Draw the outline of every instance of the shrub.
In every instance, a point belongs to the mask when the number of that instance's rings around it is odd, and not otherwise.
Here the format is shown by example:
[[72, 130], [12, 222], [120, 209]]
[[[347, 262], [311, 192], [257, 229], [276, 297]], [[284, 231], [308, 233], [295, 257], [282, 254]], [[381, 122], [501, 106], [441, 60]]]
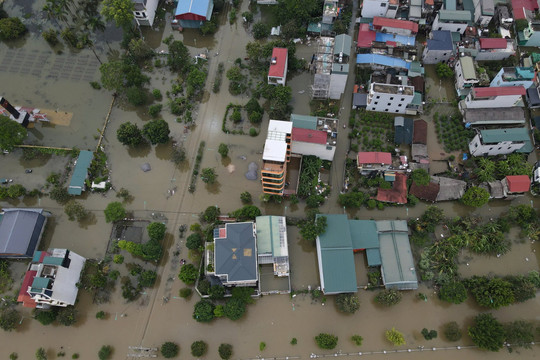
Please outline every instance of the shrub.
[[113, 350], [112, 346], [108, 345], [103, 345], [99, 351], [98, 354], [99, 359], [102, 360], [106, 360], [110, 359], [112, 354]]
[[19, 18], [15, 17], [7, 18], [0, 19], [0, 39], [5, 40], [13, 40], [18, 38], [24, 35], [27, 31], [26, 27]]
[[348, 313], [355, 313], [360, 307], [360, 301], [357, 295], [356, 294], [348, 293], [343, 293], [345, 294], [341, 294], [337, 295], [336, 300], [336, 304], [338, 308], [341, 312]]
[[186, 247], [191, 250], [195, 250], [200, 248], [203, 244], [203, 240], [201, 234], [199, 233], [193, 233], [188, 236], [186, 240]]
[[363, 341], [363, 337], [358, 335], [354, 335], [351, 337], [351, 341], [357, 346], [361, 346]]
[[420, 168], [414, 170], [411, 175], [412, 180], [418, 185], [429, 185], [430, 180], [430, 176], [428, 172], [425, 170]]
[[250, 193], [246, 191], [240, 194], [240, 198], [243, 204], [251, 204], [252, 202], [252, 197]]
[[204, 341], [200, 340], [198, 341], [196, 341], [191, 344], [191, 354], [195, 357], [200, 357], [204, 355], [207, 351], [208, 346]]
[[224, 307], [224, 312], [225, 316], [234, 321], [239, 319], [243, 317], [246, 311], [246, 303], [241, 299], [235, 298], [231, 298], [233, 299], [228, 300]]
[[505, 334], [506, 340], [512, 347], [518, 347], [531, 348], [531, 345], [534, 341], [534, 323], [521, 320], [518, 320], [511, 322], [504, 325]]
[[467, 189], [461, 200], [463, 204], [473, 207], [480, 207], [487, 203], [488, 203], [490, 196], [489, 192], [483, 188], [473, 186]]
[[180, 297], [185, 299], [189, 298], [192, 294], [192, 289], [186, 287], [179, 290], [179, 295]]
[[43, 325], [48, 325], [52, 323], [56, 320], [57, 314], [57, 313], [56, 309], [52, 309], [50, 310], [38, 310], [35, 316], [36, 319]]
[[60, 308], [58, 311], [57, 317], [57, 321], [61, 324], [65, 326], [70, 326], [76, 323], [77, 319], [77, 312], [74, 307], [75, 306], [68, 306], [66, 307]]
[[153, 286], [155, 282], [157, 277], [157, 273], [155, 271], [149, 270], [144, 270], [139, 276], [139, 285], [143, 287], [149, 287]]
[[318, 346], [322, 349], [334, 349], [336, 346], [338, 341], [338, 337], [327, 333], [321, 333], [315, 337], [315, 340]]
[[41, 347], [37, 349], [35, 354], [36, 360], [47, 360], [47, 356], [46, 351], [44, 348]]
[[481, 349], [492, 351], [497, 351], [502, 348], [505, 340], [505, 332], [502, 324], [495, 319], [491, 313], [484, 313], [476, 316], [474, 320], [474, 325], [469, 327], [468, 333], [474, 343]]
[[423, 328], [421, 332], [421, 333], [424, 337], [427, 340], [431, 340], [437, 338], [437, 331], [433, 330], [428, 330], [427, 328]]
[[155, 105], [151, 105], [148, 110], [149, 115], [153, 117], [157, 117], [157, 115], [161, 112], [163, 105], [161, 104], [153, 104]]
[[98, 312], [97, 312], [95, 316], [97, 320], [98, 319], [105, 319], [107, 315], [108, 314], [104, 311], [100, 311]]
[[297, 343], [297, 338], [293, 337], [290, 342], [291, 345], [296, 345]]
[[124, 261], [124, 256], [119, 254], [115, 255], [114, 254], [113, 261], [116, 264], [122, 264]]
[[390, 329], [392, 330], [387, 330], [385, 333], [386, 339], [390, 342], [395, 346], [406, 345], [406, 343], [403, 334], [395, 329], [395, 328]]
[[453, 281], [446, 284], [443, 284], [440, 289], [439, 296], [442, 300], [456, 304], [459, 304], [463, 302], [467, 299], [467, 291], [465, 287], [461, 282], [457, 281]]
[[258, 133], [256, 129], [252, 127], [251, 127], [249, 131], [249, 135], [252, 137], [254, 137], [258, 135]]
[[176, 343], [172, 342], [165, 342], [161, 347], [161, 354], [162, 354], [164, 358], [173, 358], [177, 356], [179, 352], [180, 348], [179, 347]]
[[233, 353], [233, 349], [232, 345], [224, 343], [223, 343], [219, 345], [218, 352], [221, 359], [226, 360], [230, 359]]
[[0, 328], [4, 330], [5, 331], [12, 331], [16, 326], [19, 321], [20, 316], [18, 312], [14, 309], [6, 308], [0, 314]]
[[142, 88], [134, 86], [130, 86], [126, 91], [126, 95], [129, 103], [133, 105], [138, 106], [145, 104], [146, 100], [146, 94], [144, 90]]
[[198, 276], [198, 271], [193, 264], [185, 264], [187, 265], [183, 265], [178, 276], [180, 280], [182, 280], [186, 285], [190, 285], [194, 284]]
[[375, 298], [375, 301], [381, 305], [390, 306], [398, 304], [401, 300], [402, 299], [402, 295], [399, 291], [392, 289], [387, 289], [378, 293]]
[[260, 342], [259, 346], [259, 350], [262, 351], [264, 351], [266, 347], [266, 343], [264, 342]]
[[121, 202], [112, 202], [110, 203], [109, 203], [104, 211], [105, 215], [105, 219], [107, 223], [111, 222], [115, 222], [120, 220], [126, 217], [126, 212]]
[[147, 231], [149, 236], [151, 240], [157, 241], [161, 241], [164, 238], [166, 230], [166, 225], [162, 223], [158, 222], [153, 222], [147, 226]]
[[212, 302], [203, 299], [196, 304], [194, 308], [193, 318], [198, 322], [209, 322], [213, 320], [214, 318], [214, 310], [215, 306]]
[[223, 157], [227, 157], [228, 155], [229, 149], [227, 145], [221, 142], [218, 148], [218, 153]]
[[162, 94], [160, 90], [158, 89], [153, 89], [152, 92], [153, 97], [157, 100], [158, 100], [158, 101], [162, 99]]
[[458, 324], [454, 321], [446, 323], [443, 327], [443, 332], [447, 340], [453, 342], [458, 341], [462, 338], [462, 333]]
[[59, 42], [58, 39], [58, 31], [57, 31], [53, 29], [48, 29], [42, 33], [42, 36], [49, 44], [53, 46], [57, 44]]

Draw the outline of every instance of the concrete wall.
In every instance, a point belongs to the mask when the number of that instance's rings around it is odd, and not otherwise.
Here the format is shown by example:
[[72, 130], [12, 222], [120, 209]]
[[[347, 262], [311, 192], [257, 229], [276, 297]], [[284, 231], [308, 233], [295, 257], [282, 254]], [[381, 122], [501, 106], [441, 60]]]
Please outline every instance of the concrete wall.
[[478, 133], [469, 144], [469, 150], [472, 156], [483, 156], [487, 155], [489, 156], [509, 154], [520, 149], [525, 144], [521, 143], [513, 143], [509, 141], [502, 142], [498, 144], [490, 144], [486, 145], [481, 143]]

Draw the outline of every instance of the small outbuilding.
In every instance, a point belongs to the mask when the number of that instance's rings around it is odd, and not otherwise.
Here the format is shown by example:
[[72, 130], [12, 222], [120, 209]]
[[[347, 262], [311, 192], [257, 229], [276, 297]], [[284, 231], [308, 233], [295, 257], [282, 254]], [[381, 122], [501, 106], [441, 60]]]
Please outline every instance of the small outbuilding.
[[11, 209], [5, 209], [0, 215], [0, 258], [31, 258], [40, 241], [46, 224], [47, 218], [44, 213], [43, 209], [25, 208], [13, 208]]
[[184, 28], [200, 28], [204, 23], [211, 20], [214, 4], [213, 0], [178, 0], [178, 3], [175, 14], [175, 20], [179, 22], [180, 26]]
[[90, 151], [81, 150], [79, 154], [72, 176], [70, 183], [68, 187], [68, 193], [71, 195], [81, 195], [86, 188], [86, 180], [88, 176], [88, 169], [90, 166], [93, 159], [93, 153]]

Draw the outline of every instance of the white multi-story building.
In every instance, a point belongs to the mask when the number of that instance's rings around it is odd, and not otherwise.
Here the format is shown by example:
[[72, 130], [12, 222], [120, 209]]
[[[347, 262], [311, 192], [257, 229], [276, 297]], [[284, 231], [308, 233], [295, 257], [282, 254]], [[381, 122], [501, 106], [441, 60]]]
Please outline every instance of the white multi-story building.
[[418, 24], [414, 22], [405, 20], [393, 19], [382, 17], [373, 17], [373, 28], [377, 31], [399, 35], [410, 36], [415, 36], [418, 32]]
[[373, 18], [377, 16], [382, 17], [391, 18], [395, 18], [398, 8], [399, 4], [399, 0], [363, 0], [362, 7], [361, 16], [365, 18]]
[[435, 30], [431, 32], [425, 48], [424, 48], [422, 56], [422, 60], [424, 64], [436, 64], [440, 62], [445, 62], [449, 60], [453, 56], [454, 52], [454, 45], [452, 40], [451, 31], [441, 31]]
[[477, 52], [476, 57], [476, 61], [500, 61], [514, 55], [516, 50], [515, 47], [514, 40], [510, 39], [494, 38], [480, 38], [476, 45]]
[[529, 132], [526, 128], [507, 128], [505, 129], [497, 129], [479, 130], [476, 136], [473, 138], [469, 144], [469, 150], [472, 156], [490, 156], [510, 154], [514, 152], [529, 153], [533, 150]]
[[367, 100], [366, 110], [373, 111], [404, 114], [407, 114], [407, 106], [413, 102], [414, 96], [414, 86], [391, 84], [371, 83], [369, 89]]
[[74, 305], [78, 294], [78, 284], [86, 259], [79, 255], [66, 249], [54, 249], [47, 251], [36, 251], [30, 264], [19, 293], [18, 301], [22, 303], [26, 307], [48, 308], [51, 306], [56, 306], [65, 307], [69, 305]]
[[458, 32], [463, 35], [467, 27], [471, 22], [471, 12], [464, 10], [440, 10], [433, 22], [432, 29], [435, 30], [445, 30], [453, 32]]
[[139, 26], [148, 26], [152, 27], [155, 17], [156, 11], [159, 1], [160, 0], [132, 0], [134, 5], [134, 9], [133, 13], [136, 21]]
[[268, 75], [268, 84], [275, 85], [286, 85], [286, 80], [288, 65], [288, 52], [287, 48], [279, 48], [275, 47], [272, 52], [271, 62]]
[[526, 90], [521, 86], [517, 86], [513, 87], [481, 87], [473, 88], [467, 97], [458, 104], [462, 113], [464, 109], [485, 108], [523, 107], [524, 105], [522, 98], [526, 94]]
[[535, 74], [533, 67], [505, 67], [507, 68], [502, 68], [492, 80], [490, 84], [490, 87], [522, 86], [526, 89], [532, 87], [534, 83], [533, 81]]
[[476, 23], [482, 27], [487, 27], [491, 21], [494, 15], [495, 11], [494, 0], [473, 0], [474, 10], [474, 19], [475, 23]]
[[477, 76], [474, 64], [472, 57], [468, 56], [464, 56], [457, 61], [455, 65], [455, 75], [456, 79], [455, 84], [456, 90], [460, 98], [465, 98], [469, 93], [471, 88], [480, 82], [479, 78]]

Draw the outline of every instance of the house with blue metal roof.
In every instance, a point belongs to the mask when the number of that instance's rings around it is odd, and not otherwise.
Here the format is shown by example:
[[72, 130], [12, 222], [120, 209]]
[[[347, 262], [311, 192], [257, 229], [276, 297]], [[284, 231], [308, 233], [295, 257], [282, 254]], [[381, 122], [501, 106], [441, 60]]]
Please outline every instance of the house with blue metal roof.
[[0, 258], [31, 258], [41, 239], [47, 220], [47, 213], [42, 209], [28, 208], [6, 208], [0, 215]]
[[207, 21], [211, 20], [214, 4], [213, 0], [178, 0], [178, 4], [175, 13], [175, 18], [183, 28], [199, 28]]
[[454, 53], [454, 45], [452, 39], [451, 32], [446, 30], [442, 31], [435, 30], [430, 33], [430, 37], [427, 41], [426, 47], [425, 47], [422, 55], [422, 59], [424, 64], [436, 64], [440, 62], [447, 62]]
[[88, 176], [88, 169], [93, 159], [93, 153], [90, 151], [86, 151], [82, 150], [79, 154], [72, 176], [68, 189], [68, 193], [71, 195], [80, 195], [84, 191], [86, 187], [85, 182]]
[[389, 56], [377, 54], [369, 54], [357, 54], [357, 65], [361, 67], [369, 67], [375, 70], [380, 69], [384, 69], [390, 67], [401, 69], [410, 69], [411, 63], [406, 61], [402, 59], [396, 58]]
[[317, 254], [321, 287], [324, 294], [352, 293], [358, 291], [359, 283], [356, 277], [356, 272], [354, 254], [365, 251], [368, 267], [381, 267], [381, 273], [385, 287], [401, 290], [417, 289], [418, 285], [413, 258], [408, 236], [407, 221], [395, 220], [376, 221], [370, 220], [349, 220], [345, 214], [318, 214], [317, 218], [326, 217], [327, 226], [325, 232], [319, 235], [316, 240]]

